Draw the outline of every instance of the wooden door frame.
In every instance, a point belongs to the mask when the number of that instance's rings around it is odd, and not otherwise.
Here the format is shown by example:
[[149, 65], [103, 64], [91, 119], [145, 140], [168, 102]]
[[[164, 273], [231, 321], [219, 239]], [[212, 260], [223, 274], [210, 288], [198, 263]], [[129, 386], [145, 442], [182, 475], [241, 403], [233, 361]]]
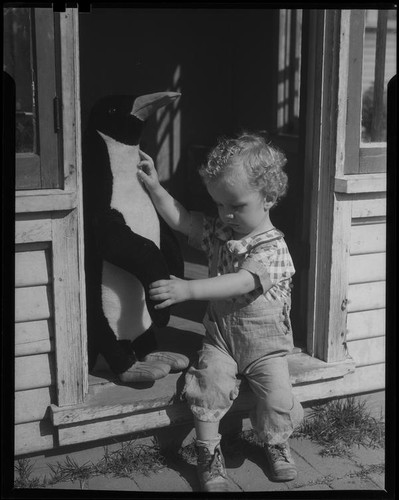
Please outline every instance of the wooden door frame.
[[305, 114], [306, 120], [305, 154], [305, 185], [304, 194], [305, 200], [310, 200], [310, 212], [304, 216], [304, 221], [308, 220], [307, 235], [309, 245], [308, 299], [307, 322], [308, 333], [307, 350], [309, 354], [327, 362], [343, 361], [346, 357], [345, 341], [346, 323], [346, 298], [348, 283], [348, 264], [350, 233], [350, 200], [334, 190], [334, 180], [344, 160], [340, 144], [345, 140], [342, 119], [343, 99], [341, 82], [347, 74], [346, 42], [344, 27], [341, 23], [343, 10], [315, 10], [309, 10], [307, 57], [308, 61], [307, 74], [307, 94]]

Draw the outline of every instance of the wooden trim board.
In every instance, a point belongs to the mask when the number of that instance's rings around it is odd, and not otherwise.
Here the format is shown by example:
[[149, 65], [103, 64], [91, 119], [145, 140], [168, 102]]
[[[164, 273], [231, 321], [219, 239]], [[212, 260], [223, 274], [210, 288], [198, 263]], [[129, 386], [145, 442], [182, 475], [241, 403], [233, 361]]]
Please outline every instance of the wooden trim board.
[[[121, 415], [125, 415], [173, 406], [179, 401], [180, 395], [177, 389], [181, 384], [180, 378], [183, 374], [177, 373], [159, 380], [151, 387], [147, 389], [135, 389], [130, 386], [118, 386], [112, 383], [107, 385], [101, 391], [89, 396], [84, 404], [65, 407], [51, 406], [51, 417], [54, 425], [58, 426]], [[296, 385], [342, 377], [355, 370], [355, 364], [350, 358], [342, 362], [328, 364], [318, 359], [309, 356], [303, 353], [299, 353], [288, 356], [292, 384]]]

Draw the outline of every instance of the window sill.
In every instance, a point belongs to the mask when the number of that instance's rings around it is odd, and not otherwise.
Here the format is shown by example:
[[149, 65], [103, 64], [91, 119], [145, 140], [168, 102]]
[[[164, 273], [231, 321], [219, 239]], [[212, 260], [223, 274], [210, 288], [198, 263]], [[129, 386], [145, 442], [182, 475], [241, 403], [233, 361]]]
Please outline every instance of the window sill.
[[60, 210], [71, 210], [77, 206], [77, 193], [58, 189], [49, 189], [45, 190], [26, 190], [16, 191], [15, 206], [15, 213], [42, 212]]
[[340, 193], [350, 194], [361, 193], [382, 192], [386, 192], [386, 173], [377, 173], [375, 174], [359, 174], [347, 175], [335, 178], [334, 191]]

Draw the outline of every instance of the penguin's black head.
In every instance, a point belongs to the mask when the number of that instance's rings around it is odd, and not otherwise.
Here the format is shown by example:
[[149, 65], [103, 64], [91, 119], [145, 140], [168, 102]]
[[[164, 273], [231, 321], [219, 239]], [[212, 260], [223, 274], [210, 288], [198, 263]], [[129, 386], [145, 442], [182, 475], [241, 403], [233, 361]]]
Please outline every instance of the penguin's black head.
[[158, 109], [165, 106], [180, 97], [180, 94], [175, 92], [158, 92], [160, 93], [149, 94], [141, 96], [115, 95], [104, 97], [97, 102], [92, 109], [90, 117], [89, 127], [103, 133], [124, 144], [133, 145], [139, 144], [144, 122]]

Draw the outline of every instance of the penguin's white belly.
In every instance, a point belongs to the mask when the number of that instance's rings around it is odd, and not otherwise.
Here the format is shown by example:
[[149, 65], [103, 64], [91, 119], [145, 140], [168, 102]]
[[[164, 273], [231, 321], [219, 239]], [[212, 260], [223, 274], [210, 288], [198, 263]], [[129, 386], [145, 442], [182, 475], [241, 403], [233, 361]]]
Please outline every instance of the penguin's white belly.
[[126, 339], [133, 340], [139, 336], [151, 326], [152, 321], [146, 306], [144, 290], [139, 280], [134, 276], [122, 269], [106, 261], [103, 261], [102, 288], [102, 300], [103, 310], [111, 328], [118, 339]]
[[160, 228], [158, 216], [148, 193], [138, 178], [137, 173], [137, 166], [140, 160], [139, 155], [139, 146], [131, 146], [123, 144], [101, 133], [100, 134], [106, 142], [109, 155], [111, 169], [113, 176], [111, 207], [119, 211], [124, 217], [126, 223], [134, 232], [151, 240], [159, 247], [160, 241]]
[[[158, 216], [149, 195], [137, 177], [137, 165], [139, 161], [139, 147], [122, 144], [99, 132], [107, 145], [113, 177], [111, 208], [118, 210], [123, 216], [126, 223], [133, 232], [151, 240], [160, 248], [160, 228]], [[106, 261], [103, 261], [102, 280], [102, 302], [104, 314], [117, 338], [133, 340], [146, 331], [151, 326], [152, 321], [145, 302], [145, 293], [140, 281], [128, 272]]]

